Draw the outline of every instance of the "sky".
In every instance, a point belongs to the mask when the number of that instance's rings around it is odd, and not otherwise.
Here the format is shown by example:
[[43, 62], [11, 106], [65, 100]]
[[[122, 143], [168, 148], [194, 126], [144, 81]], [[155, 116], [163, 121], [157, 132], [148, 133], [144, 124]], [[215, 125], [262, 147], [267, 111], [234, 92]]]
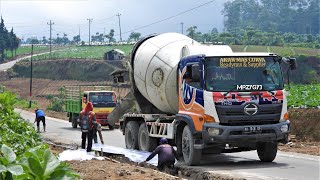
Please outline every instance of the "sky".
[[58, 33], [61, 38], [65, 32], [70, 40], [80, 32], [81, 40], [88, 41], [89, 33], [89, 23], [88, 19], [92, 19], [90, 29], [91, 35], [97, 32], [109, 34], [111, 28], [115, 30], [115, 39], [119, 41], [120, 37], [119, 20], [117, 14], [120, 13], [121, 35], [123, 40], [127, 40], [131, 32], [139, 32], [143, 36], [156, 33], [175, 32], [182, 33], [182, 28], [185, 35], [186, 29], [192, 26], [197, 26], [197, 30], [203, 33], [207, 33], [214, 28], [217, 28], [219, 32], [223, 31], [223, 16], [221, 12], [223, 9], [223, 4], [229, 0], [0, 0], [0, 13], [3, 17], [6, 28], [9, 30], [13, 27], [18, 37], [25, 39], [32, 37], [36, 37], [41, 40], [43, 36], [49, 37], [50, 27], [48, 24], [50, 20], [54, 23], [52, 26], [52, 37], [56, 38]]

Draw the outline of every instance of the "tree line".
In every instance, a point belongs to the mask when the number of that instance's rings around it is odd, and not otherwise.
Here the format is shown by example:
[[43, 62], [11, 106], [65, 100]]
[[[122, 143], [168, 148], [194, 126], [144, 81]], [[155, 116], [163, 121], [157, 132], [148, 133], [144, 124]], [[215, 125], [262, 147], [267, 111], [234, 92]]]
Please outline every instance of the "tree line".
[[10, 32], [9, 32], [5, 26], [3, 18], [1, 16], [0, 29], [0, 62], [4, 61], [5, 57], [5, 51], [11, 50], [12, 56], [13, 57], [15, 53], [16, 56], [16, 51], [18, 48], [21, 41], [16, 35], [13, 30], [13, 27]]
[[217, 44], [240, 45], [255, 45], [276, 46], [280, 46], [289, 45], [295, 47], [302, 47], [315, 48], [320, 49], [320, 34], [313, 35], [311, 34], [300, 34], [289, 32], [281, 33], [283, 32], [268, 32], [253, 28], [253, 27], [240, 28], [236, 28], [228, 32], [219, 33], [217, 29], [213, 28], [209, 33], [202, 33], [197, 30], [197, 26], [192, 26], [187, 29], [187, 36], [188, 36], [197, 41], [202, 42]]
[[234, 0], [236, 1], [226, 2], [224, 5], [223, 13], [225, 18], [224, 25], [226, 30], [230, 32], [239, 29], [244, 29], [248, 27], [252, 27], [252, 28], [267, 32], [289, 32], [299, 34], [310, 34], [314, 35], [319, 34], [320, 28], [319, 22], [320, 13], [319, 0]]
[[[83, 41], [81, 41], [81, 39], [80, 35], [78, 35], [74, 36], [72, 40], [69, 40], [66, 33], [63, 33], [63, 37], [59, 37], [59, 33], [58, 33], [56, 38], [52, 38], [52, 44], [64, 45], [69, 44], [83, 44], [84, 46], [85, 42]], [[97, 32], [93, 35], [91, 35], [91, 42], [105, 42], [109, 43], [116, 42], [116, 39], [114, 38], [115, 30], [113, 29], [112, 28], [108, 34], [104, 34]], [[47, 36], [43, 36], [42, 39], [38, 40], [37, 38], [29, 38], [23, 43], [30, 44], [49, 44], [50, 42], [50, 40], [45, 37]], [[136, 41], [140, 39], [141, 37], [141, 33], [137, 32], [132, 32], [129, 37], [127, 41]]]

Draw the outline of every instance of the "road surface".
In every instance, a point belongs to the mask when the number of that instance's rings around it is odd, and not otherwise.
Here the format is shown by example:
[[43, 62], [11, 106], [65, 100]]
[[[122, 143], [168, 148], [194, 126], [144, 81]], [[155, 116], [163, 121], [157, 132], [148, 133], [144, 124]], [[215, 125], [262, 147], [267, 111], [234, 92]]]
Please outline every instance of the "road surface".
[[[306, 155], [302, 154], [294, 153], [278, 152], [276, 159], [271, 163], [261, 163], [255, 151], [250, 151], [248, 152], [233, 153], [216, 155], [207, 155], [202, 158], [201, 165], [202, 166], [192, 167], [193, 169], [198, 170], [221, 174], [225, 174], [236, 177], [241, 177], [254, 180], [257, 179], [278, 179], [301, 180], [301, 179], [308, 180], [319, 180], [320, 178], [319, 174], [320, 168], [320, 160], [319, 156]], [[46, 139], [50, 139], [55, 142], [70, 144], [76, 144], [80, 145], [81, 141], [81, 133], [79, 129], [73, 129], [70, 123], [66, 121], [48, 117], [46, 118], [47, 128], [47, 132], [41, 134]], [[125, 147], [124, 141], [124, 137], [119, 130], [113, 130], [111, 131], [106, 129], [102, 131], [105, 144], [120, 147]], [[34, 114], [26, 111], [16, 110], [23, 118], [32, 122], [34, 121]], [[181, 163], [179, 166], [185, 167]]]
[[[30, 56], [32, 55], [27, 55], [29, 56], [25, 56], [21, 58], [11, 61], [6, 63], [0, 64], [0, 71], [5, 71], [10, 68], [16, 63], [24, 59], [32, 57]], [[45, 53], [34, 54], [33, 56], [36, 56], [49, 53], [51, 52], [43, 52]], [[52, 52], [54, 52], [53, 50]]]

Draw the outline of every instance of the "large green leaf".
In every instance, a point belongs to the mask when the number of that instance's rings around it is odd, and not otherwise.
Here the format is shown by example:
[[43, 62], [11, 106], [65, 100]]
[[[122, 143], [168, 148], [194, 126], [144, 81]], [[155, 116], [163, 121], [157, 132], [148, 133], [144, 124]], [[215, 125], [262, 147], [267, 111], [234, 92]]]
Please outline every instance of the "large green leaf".
[[43, 175], [43, 169], [39, 161], [38, 161], [34, 158], [33, 157], [29, 157], [28, 161], [30, 170], [31, 170], [32, 174], [33, 174], [38, 177], [42, 177]]
[[44, 175], [46, 176], [50, 175], [55, 169], [56, 168], [59, 166], [60, 162], [50, 151], [51, 150], [47, 149], [45, 150], [44, 159], [44, 172], [45, 170]]
[[24, 173], [23, 169], [21, 165], [9, 165], [7, 168], [8, 171], [14, 175], [20, 175]]
[[12, 149], [7, 146], [4, 144], [3, 144], [1, 148], [2, 153], [3, 153], [5, 158], [7, 159], [9, 163], [11, 163], [16, 160], [16, 155], [12, 150]]
[[7, 169], [4, 165], [0, 165], [0, 173], [7, 171]]

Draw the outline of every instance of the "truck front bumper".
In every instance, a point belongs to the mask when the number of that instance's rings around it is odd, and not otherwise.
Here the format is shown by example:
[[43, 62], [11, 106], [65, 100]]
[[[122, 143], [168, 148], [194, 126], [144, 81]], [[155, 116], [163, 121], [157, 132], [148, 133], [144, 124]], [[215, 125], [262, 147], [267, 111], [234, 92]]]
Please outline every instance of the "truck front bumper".
[[107, 119], [97, 119], [97, 122], [103, 126], [109, 125], [109, 123]]
[[280, 122], [276, 124], [258, 125], [229, 126], [221, 125], [213, 123], [203, 123], [202, 139], [204, 144], [233, 144], [238, 145], [251, 144], [259, 142], [276, 141], [285, 143], [288, 142], [288, 136], [290, 128], [290, 120], [285, 120], [287, 121]]

